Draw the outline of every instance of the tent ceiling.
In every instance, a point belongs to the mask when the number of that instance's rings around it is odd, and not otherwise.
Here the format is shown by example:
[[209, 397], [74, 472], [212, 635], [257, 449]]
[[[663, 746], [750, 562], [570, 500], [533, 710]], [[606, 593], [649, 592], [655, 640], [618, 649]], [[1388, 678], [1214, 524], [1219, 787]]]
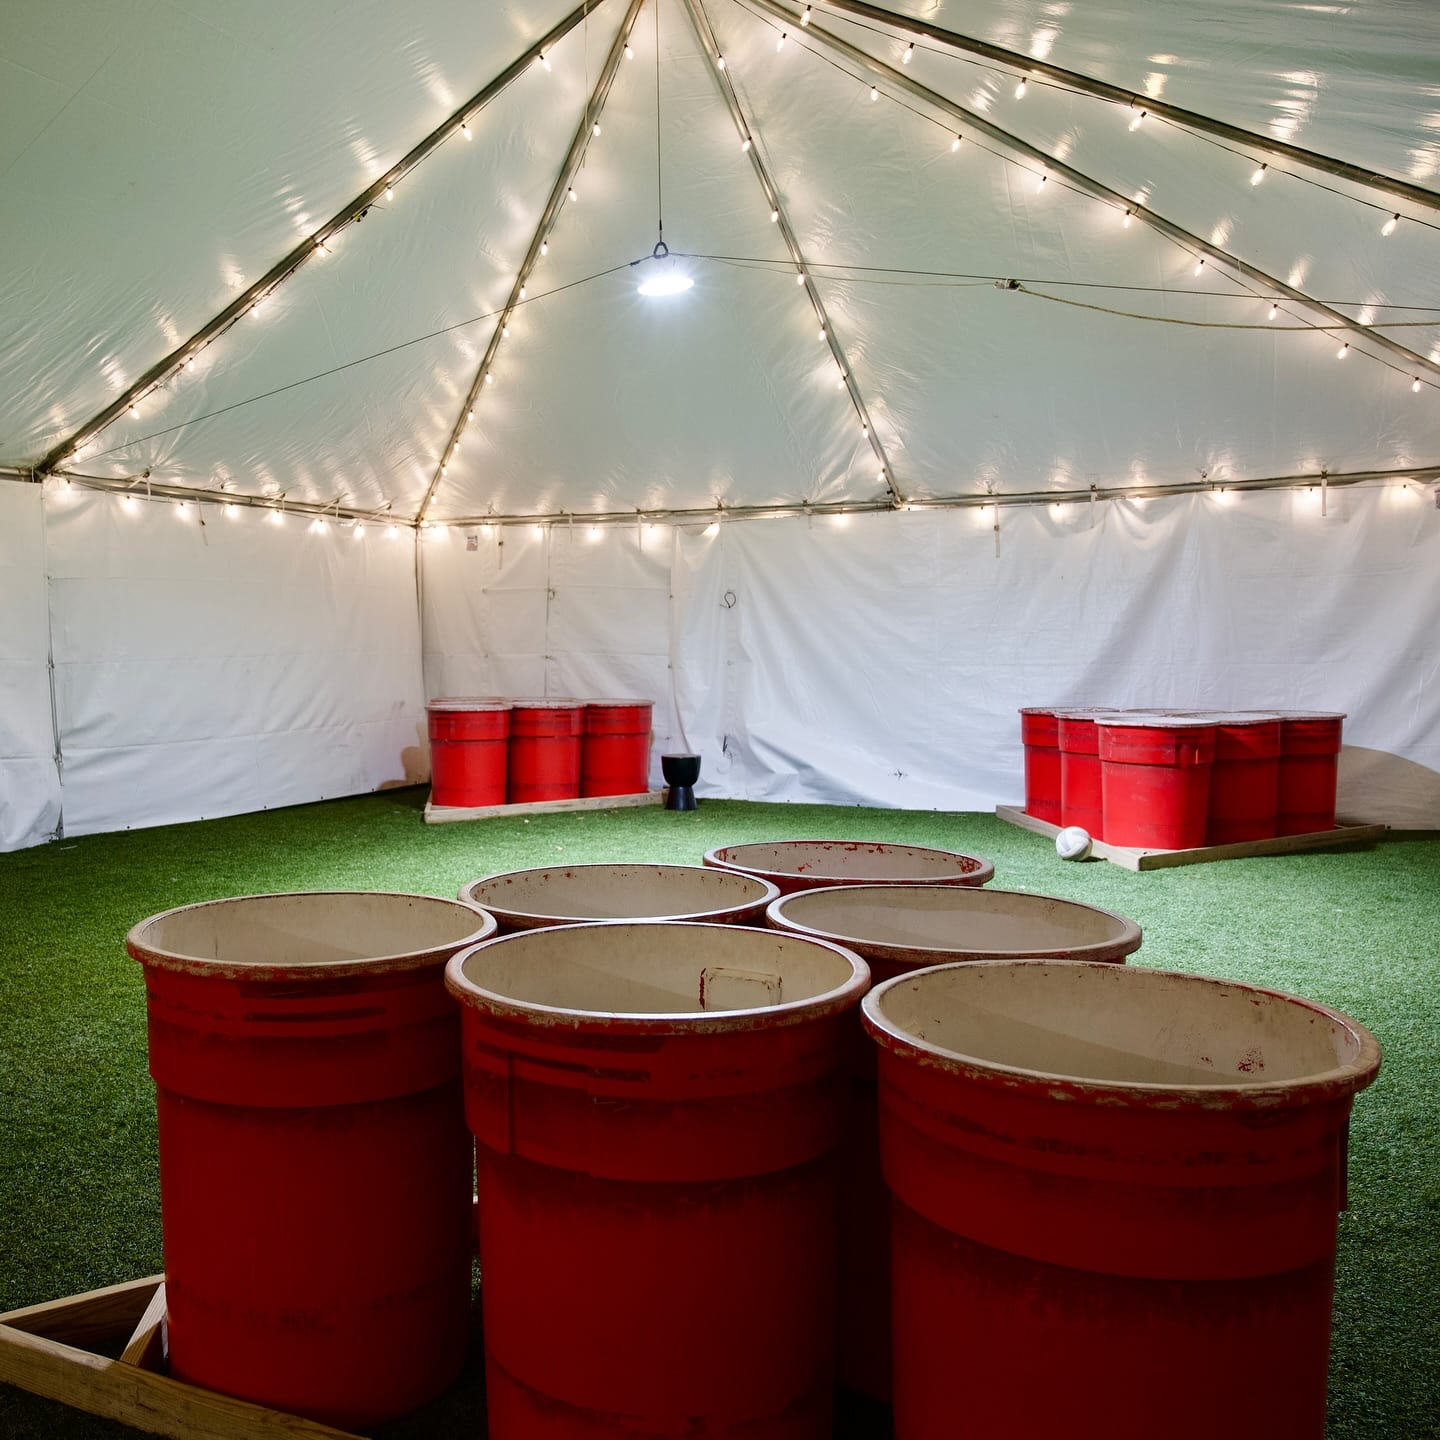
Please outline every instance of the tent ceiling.
[[[1141, 224], [1122, 227], [1119, 213], [974, 136], [952, 153], [953, 119], [882, 82], [880, 99], [813, 34], [796, 29], [777, 53], [778, 23], [744, 0], [705, 3], [739, 100], [902, 494], [923, 498], [960, 492], [1403, 467], [1440, 458], [1440, 388], [1411, 393], [1411, 373], [1361, 339], [1341, 363], [1334, 335], [1296, 332], [1305, 314], [1291, 305], [1274, 323], [1255, 289]], [[367, 185], [570, 10], [568, 3], [368, 5], [335, 18], [268, 4], [93, 5], [12, 5], [0, 25], [0, 146], [10, 203], [0, 217], [0, 459], [34, 464]], [[885, 489], [847, 394], [682, 0], [660, 0], [665, 240], [688, 259], [696, 288], [668, 301], [637, 297], [635, 261], [656, 241], [653, 9], [647, 0], [569, 204], [565, 205], [431, 512], [438, 517], [876, 499]], [[485, 110], [470, 142], [450, 137], [384, 201], [284, 284], [74, 463], [78, 471], [264, 494], [413, 513], [429, 485], [625, 8], [605, 1]], [[1429, 186], [1440, 163], [1440, 21], [1416, 4], [1079, 3], [984, 0], [906, 7], [918, 17]], [[1153, 118], [1134, 131], [1123, 107], [1035, 82], [1016, 100], [1014, 73], [921, 45], [903, 72], [1228, 251], [1363, 320], [1426, 321], [1387, 333], [1427, 358], [1440, 353], [1440, 311], [1384, 309], [1435, 306], [1440, 217], [1337, 181], [1306, 184], [1276, 160], [1253, 187], [1255, 160]], [[819, 5], [815, 21], [898, 68], [905, 40]], [[1060, 299], [1203, 325], [1148, 322], [1058, 303]], [[1050, 298], [998, 288], [986, 277], [1016, 277]], [[1388, 239], [1379, 228], [1393, 207], [1408, 217]]]

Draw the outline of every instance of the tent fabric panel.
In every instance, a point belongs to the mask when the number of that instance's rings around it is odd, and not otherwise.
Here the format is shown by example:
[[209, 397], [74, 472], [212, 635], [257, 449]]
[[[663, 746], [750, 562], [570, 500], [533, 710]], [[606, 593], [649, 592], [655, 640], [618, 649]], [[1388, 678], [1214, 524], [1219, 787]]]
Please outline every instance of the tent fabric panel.
[[421, 781], [427, 773], [411, 539], [387, 540], [383, 528], [300, 524], [272, 525], [254, 510], [227, 517], [218, 506], [186, 507], [90, 492], [75, 494], [53, 485], [46, 490], [66, 831], [84, 833], [238, 813]]
[[60, 817], [60, 783], [54, 760], [54, 742], [49, 680], [42, 496], [40, 486], [0, 481], [0, 673], [0, 852], [39, 843], [55, 831]]

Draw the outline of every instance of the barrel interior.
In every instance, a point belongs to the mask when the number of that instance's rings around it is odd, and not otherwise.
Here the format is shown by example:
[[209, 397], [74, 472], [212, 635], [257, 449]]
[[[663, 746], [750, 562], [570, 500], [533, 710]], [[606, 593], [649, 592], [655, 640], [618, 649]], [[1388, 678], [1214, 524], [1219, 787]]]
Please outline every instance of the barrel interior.
[[760, 872], [851, 880], [953, 879], [957, 874], [969, 874], [980, 867], [973, 857], [926, 847], [839, 841], [795, 841], [733, 845], [714, 852], [718, 862]]
[[588, 866], [546, 867], [492, 876], [467, 888], [466, 895], [473, 903], [508, 913], [539, 917], [602, 920], [691, 915], [722, 911], [758, 903], [775, 892], [768, 885], [750, 876], [697, 866], [671, 865], [598, 865]]

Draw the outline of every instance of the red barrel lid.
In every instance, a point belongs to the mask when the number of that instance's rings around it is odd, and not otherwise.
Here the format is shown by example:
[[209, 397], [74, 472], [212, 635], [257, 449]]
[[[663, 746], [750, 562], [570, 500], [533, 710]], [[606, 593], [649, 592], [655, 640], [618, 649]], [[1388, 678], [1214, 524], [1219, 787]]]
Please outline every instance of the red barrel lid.
[[439, 697], [426, 702], [426, 710], [446, 712], [499, 711], [511, 709], [512, 702], [491, 697]]
[[515, 709], [583, 709], [587, 702], [572, 698], [532, 698], [515, 699], [506, 703]]
[[1217, 722], [1213, 719], [1205, 719], [1181, 713], [1158, 713], [1117, 712], [1100, 717], [1097, 723], [1112, 727], [1143, 728], [1213, 728]]

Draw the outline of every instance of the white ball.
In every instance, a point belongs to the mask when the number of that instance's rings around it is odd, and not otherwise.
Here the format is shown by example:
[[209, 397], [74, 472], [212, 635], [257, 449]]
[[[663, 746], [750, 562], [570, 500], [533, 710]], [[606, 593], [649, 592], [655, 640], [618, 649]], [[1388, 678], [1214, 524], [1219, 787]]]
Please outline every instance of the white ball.
[[1055, 844], [1057, 853], [1061, 859], [1079, 861], [1089, 856], [1092, 846], [1092, 836], [1081, 826], [1070, 826], [1060, 831], [1056, 838]]

